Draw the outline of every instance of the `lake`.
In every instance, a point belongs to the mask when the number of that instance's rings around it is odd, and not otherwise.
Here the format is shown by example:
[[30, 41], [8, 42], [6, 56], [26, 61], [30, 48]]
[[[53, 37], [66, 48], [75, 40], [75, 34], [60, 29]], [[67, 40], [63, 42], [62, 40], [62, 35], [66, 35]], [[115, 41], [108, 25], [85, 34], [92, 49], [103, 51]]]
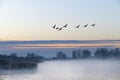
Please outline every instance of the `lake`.
[[47, 61], [43, 63], [40, 63], [36, 69], [31, 69], [15, 70], [0, 70], [0, 80], [119, 80], [120, 78], [120, 61], [118, 60], [99, 60], [93, 59], [95, 60], [70, 60], [58, 61], [60, 60], [56, 61]]

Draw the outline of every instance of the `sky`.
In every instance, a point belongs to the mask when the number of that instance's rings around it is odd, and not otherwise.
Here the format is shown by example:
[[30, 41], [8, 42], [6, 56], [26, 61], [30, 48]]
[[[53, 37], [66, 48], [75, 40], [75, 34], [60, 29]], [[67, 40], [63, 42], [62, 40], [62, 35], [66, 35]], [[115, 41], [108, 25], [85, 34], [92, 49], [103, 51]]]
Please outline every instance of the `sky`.
[[[0, 40], [99, 40], [120, 39], [120, 0], [0, 0]], [[58, 27], [61, 27], [66, 24], [68, 24], [68, 28], [63, 29], [62, 31], [58, 31], [52, 28], [52, 27], [55, 23]], [[86, 24], [90, 24], [89, 25], [93, 24], [94, 23], [97, 25], [94, 27], [89, 26], [88, 28], [81, 27], [78, 29], [75, 28], [76, 25], [80, 25], [82, 26]]]

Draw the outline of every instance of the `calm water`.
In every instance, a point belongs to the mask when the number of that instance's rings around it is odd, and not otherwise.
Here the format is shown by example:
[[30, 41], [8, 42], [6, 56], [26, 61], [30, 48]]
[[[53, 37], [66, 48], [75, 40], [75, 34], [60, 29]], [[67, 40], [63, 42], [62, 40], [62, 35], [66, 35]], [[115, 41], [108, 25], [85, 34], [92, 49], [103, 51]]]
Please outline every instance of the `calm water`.
[[37, 69], [33, 69], [27, 70], [28, 69], [22, 70], [0, 70], [0, 80], [120, 80], [120, 61], [114, 60], [104, 60], [106, 61], [98, 60], [71, 60], [67, 61], [67, 60], [65, 61], [49, 61], [42, 63], [40, 63]]

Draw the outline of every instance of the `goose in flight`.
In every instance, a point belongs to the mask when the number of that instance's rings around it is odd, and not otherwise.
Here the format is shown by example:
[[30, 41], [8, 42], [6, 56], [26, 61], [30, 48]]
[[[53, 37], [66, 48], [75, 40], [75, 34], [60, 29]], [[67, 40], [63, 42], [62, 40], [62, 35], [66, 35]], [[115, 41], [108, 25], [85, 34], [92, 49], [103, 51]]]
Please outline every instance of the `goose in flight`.
[[63, 29], [61, 28], [60, 27], [58, 31], [61, 31]]
[[54, 25], [53, 27], [55, 30], [56, 26], [56, 25]]
[[87, 24], [82, 27], [87, 27], [89, 25]]
[[95, 24], [90, 25], [93, 26], [95, 26]]
[[76, 28], [79, 28], [80, 26], [81, 25], [77, 25]]
[[58, 28], [57, 26], [56, 30], [60, 29]]
[[63, 28], [68, 26], [68, 24], [67, 24], [63, 26]]

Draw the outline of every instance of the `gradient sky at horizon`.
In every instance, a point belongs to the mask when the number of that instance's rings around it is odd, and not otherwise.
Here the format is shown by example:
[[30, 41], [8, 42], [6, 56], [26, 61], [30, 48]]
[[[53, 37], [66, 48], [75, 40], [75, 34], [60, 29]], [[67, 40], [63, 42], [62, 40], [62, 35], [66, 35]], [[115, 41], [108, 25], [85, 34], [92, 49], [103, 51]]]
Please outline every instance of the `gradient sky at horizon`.
[[[120, 0], [0, 0], [0, 40], [88, 40], [107, 39], [120, 39]], [[67, 23], [70, 25], [68, 25], [69, 27], [59, 32], [51, 28], [52, 25], [57, 24], [57, 26], [62, 26]], [[85, 28], [81, 27], [80, 29], [75, 29], [74, 26], [79, 25], [77, 24], [83, 25], [87, 23], [90, 24], [95, 23], [96, 25], [96, 27], [91, 27]]]

